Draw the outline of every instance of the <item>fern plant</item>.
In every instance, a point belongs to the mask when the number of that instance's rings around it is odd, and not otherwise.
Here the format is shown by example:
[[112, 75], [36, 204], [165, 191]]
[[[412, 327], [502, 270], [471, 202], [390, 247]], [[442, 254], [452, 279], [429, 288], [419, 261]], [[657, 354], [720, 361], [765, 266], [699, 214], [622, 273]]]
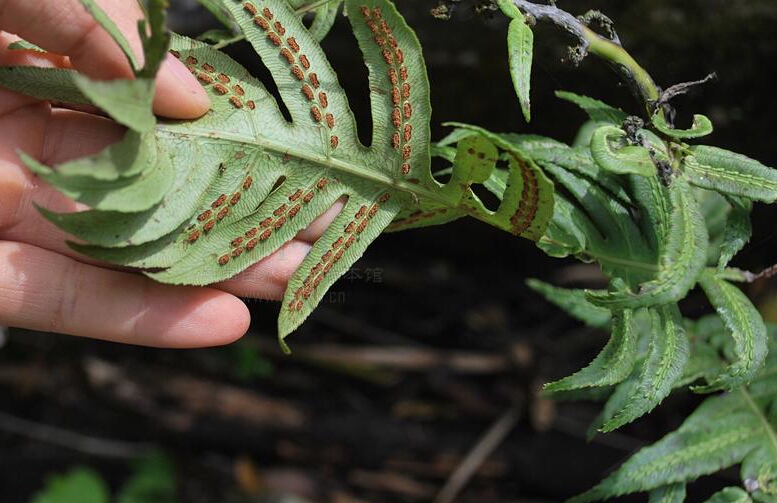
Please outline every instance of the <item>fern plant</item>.
[[[326, 291], [380, 233], [441, 224], [467, 215], [535, 242], [545, 254], [598, 263], [610, 282], [606, 291], [568, 290], [531, 280], [528, 285], [585, 323], [610, 330], [611, 339], [589, 366], [546, 387], [547, 393], [560, 395], [601, 390], [608, 398], [591, 431], [611, 432], [653, 410], [673, 390], [686, 387], [697, 393], [727, 392], [710, 397], [678, 431], [642, 451], [579, 500], [587, 501], [649, 490], [653, 501], [683, 501], [685, 482], [737, 463], [743, 464], [743, 488], [726, 488], [712, 500], [772, 500], [777, 490], [773, 480], [777, 458], [772, 382], [777, 360], [767, 352], [773, 343], [758, 310], [734, 284], [758, 277], [727, 265], [751, 237], [749, 216], [753, 203], [777, 201], [777, 172], [745, 156], [695, 142], [713, 131], [710, 119], [697, 114], [688, 130], [675, 127], [671, 99], [699, 83], [684, 83], [661, 90], [622, 46], [610, 20], [598, 11], [575, 17], [555, 6], [516, 0], [495, 2], [510, 19], [507, 37], [510, 71], [522, 113], [528, 121], [534, 22], [548, 19], [578, 38], [579, 45], [570, 49], [570, 60], [580, 62], [589, 52], [610, 62], [632, 89], [642, 109], [635, 117], [595, 99], [561, 91], [558, 96], [581, 107], [590, 117], [571, 146], [546, 137], [491, 132], [477, 126], [452, 123], [453, 132], [433, 145], [429, 137], [429, 88], [419, 42], [389, 0], [345, 0], [344, 7], [368, 67], [373, 133], [370, 146], [360, 144], [347, 98], [317, 41], [330, 26], [328, 4], [278, 0], [207, 0], [229, 28], [241, 31], [211, 45], [164, 32], [161, 0], [150, 1], [148, 27], [142, 26], [146, 66], [140, 68], [122, 35], [91, 0], [81, 1], [123, 49], [137, 74], [132, 81], [94, 82], [65, 69], [0, 68], [0, 84], [41, 98], [96, 105], [129, 129], [123, 141], [96, 155], [51, 168], [23, 156], [30, 169], [91, 210], [69, 214], [42, 213], [80, 241], [70, 244], [83, 254], [139, 270], [164, 283], [203, 285], [229, 278], [278, 249], [341, 197], [347, 203], [289, 282], [278, 321], [281, 340], [304, 320]], [[167, 49], [186, 64], [211, 95], [213, 110], [196, 121], [160, 121], [150, 112], [154, 72]], [[275, 80], [283, 107], [261, 82], [216, 48], [242, 36], [250, 43]], [[683, 319], [678, 303], [698, 284], [719, 314], [694, 322]], [[495, 211], [488, 210], [472, 188], [480, 184], [501, 201]], [[299, 18], [308, 11], [318, 11], [319, 29], [311, 33]], [[431, 175], [430, 153], [449, 162], [449, 168]], [[602, 36], [588, 26], [595, 22], [604, 27]]]
[[[71, 245], [81, 253], [119, 265], [139, 268], [155, 280], [176, 284], [205, 285], [229, 278], [279, 249], [340, 198], [347, 198], [343, 210], [318, 241], [288, 285], [279, 317], [279, 336], [281, 340], [304, 320], [334, 282], [359, 258], [369, 244], [394, 220], [441, 223], [468, 214], [518, 235], [539, 239], [552, 215], [552, 188], [536, 165], [502, 141], [511, 157], [517, 197], [507, 197], [495, 213], [485, 208], [469, 186], [487, 180], [489, 173], [480, 159], [459, 162], [449, 183], [440, 183], [430, 175], [429, 87], [419, 41], [388, 0], [347, 1], [344, 6], [368, 68], [373, 131], [371, 146], [361, 145], [345, 93], [319, 44], [286, 0], [219, 1], [218, 6], [229, 14], [271, 73], [290, 120], [286, 119], [273, 95], [233, 59], [206, 44], [177, 35], [170, 37], [169, 51], [185, 63], [212, 96], [213, 108], [198, 121], [156, 121], [150, 110], [154, 72], [166, 47], [161, 1], [151, 2], [151, 25], [154, 34], [146, 45], [147, 64], [132, 81], [93, 82], [68, 70], [13, 68], [0, 72], [0, 84], [42, 98], [97, 105], [130, 130], [122, 142], [97, 155], [51, 168], [23, 155], [28, 167], [67, 195], [90, 206], [88, 211], [66, 214], [42, 213], [59, 227], [82, 241]], [[92, 0], [82, 2], [124, 50], [133, 67], [138, 67], [125, 39]], [[526, 186], [528, 199], [522, 199], [521, 186]]]

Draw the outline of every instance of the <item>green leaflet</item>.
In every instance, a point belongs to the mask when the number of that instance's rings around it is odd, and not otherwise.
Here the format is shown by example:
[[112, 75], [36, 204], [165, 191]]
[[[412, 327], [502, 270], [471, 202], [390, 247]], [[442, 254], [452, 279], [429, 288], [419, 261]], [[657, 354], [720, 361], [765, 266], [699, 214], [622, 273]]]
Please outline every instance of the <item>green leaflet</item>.
[[108, 113], [115, 120], [133, 130], [142, 133], [152, 130], [156, 122], [151, 108], [154, 90], [154, 81], [150, 79], [122, 80], [114, 81], [95, 81], [76, 73], [72, 77], [76, 86], [92, 103]]
[[651, 320], [651, 338], [647, 357], [640, 371], [638, 379], [634, 382], [624, 406], [602, 425], [601, 431], [606, 432], [616, 429], [638, 418], [655, 408], [671, 391], [673, 384], [681, 377], [683, 369], [688, 359], [689, 345], [682, 323], [682, 318], [676, 305], [669, 305], [649, 309]]
[[697, 138], [709, 135], [713, 132], [713, 126], [711, 121], [706, 116], [698, 114], [694, 115], [692, 126], [686, 130], [675, 129], [669, 126], [664, 115], [659, 113], [651, 118], [652, 124], [658, 131], [674, 138], [685, 139]]
[[530, 122], [531, 117], [530, 98], [530, 86], [533, 51], [533, 32], [526, 22], [521, 14], [509, 22], [507, 40], [509, 66], [514, 88], [520, 104], [526, 123]]
[[[442, 143], [446, 144], [454, 139], [464, 146], [458, 148], [449, 182], [441, 189], [442, 201], [421, 201], [420, 208], [401, 213], [388, 230], [401, 230], [446, 222], [468, 215], [501, 229], [536, 241], [542, 237], [553, 214], [553, 185], [529, 156], [498, 135], [476, 126], [457, 123], [446, 123], [461, 129]], [[496, 211], [490, 211], [470, 188], [473, 181], [482, 181], [487, 188], [494, 189], [501, 202]], [[498, 157], [496, 147], [502, 149], [508, 165], [507, 172], [493, 169]], [[468, 183], [460, 183], [467, 176], [476, 177]], [[490, 178], [486, 178], [486, 173], [490, 174]]]
[[607, 344], [592, 362], [586, 367], [574, 374], [563, 379], [545, 385], [544, 389], [549, 392], [566, 391], [588, 387], [606, 386], [616, 384], [627, 378], [631, 372], [637, 355], [637, 336], [634, 326], [633, 313], [628, 310], [612, 314], [612, 334]]
[[53, 68], [28, 67], [0, 67], [0, 86], [7, 89], [35, 98], [80, 105], [88, 105], [93, 103], [76, 87], [74, 79], [77, 73], [72, 70]]
[[744, 294], [736, 287], [717, 277], [712, 270], [706, 270], [699, 279], [700, 285], [733, 337], [735, 344], [734, 351], [737, 361], [726, 368], [724, 372], [708, 381], [706, 386], [694, 388], [698, 391], [707, 392], [722, 389], [729, 390], [747, 383], [751, 380], [762, 366], [767, 354], [767, 335], [766, 328], [758, 311]]
[[723, 271], [730, 261], [738, 252], [742, 250], [749, 240], [752, 234], [752, 227], [750, 219], [750, 215], [752, 208], [752, 203], [746, 200], [731, 199], [731, 209], [726, 219], [720, 250], [718, 262], [718, 272]]
[[768, 438], [766, 444], [749, 453], [742, 462], [740, 470], [740, 476], [744, 486], [751, 488], [753, 498], [757, 501], [767, 501], [772, 502], [777, 494], [777, 443], [774, 436]]
[[738, 463], [763, 441], [764, 430], [761, 421], [748, 409], [746, 401], [741, 394], [717, 396], [707, 399], [683, 424], [678, 430], [667, 435], [656, 443], [640, 450], [614, 472], [589, 491], [571, 499], [569, 503], [578, 503], [600, 500], [632, 493], [652, 490], [670, 484], [691, 481], [702, 475], [709, 474]]
[[583, 290], [575, 290], [556, 287], [544, 282], [534, 279], [530, 279], [525, 282], [531, 289], [539, 293], [547, 300], [566, 312], [573, 317], [592, 327], [599, 328], [607, 326], [612, 316], [610, 311], [594, 305], [587, 301]]
[[42, 53], [47, 51], [45, 51], [36, 45], [22, 39], [12, 42], [8, 47], [9, 50], [28, 50]]
[[90, 503], [109, 503], [110, 499], [108, 486], [99, 475], [90, 469], [78, 467], [71, 470], [67, 473], [49, 477], [44, 488], [34, 496], [31, 503], [58, 503], [69, 502]]
[[750, 503], [752, 500], [746, 491], [738, 487], [727, 487], [712, 495], [705, 503]]
[[589, 292], [588, 297], [590, 301], [598, 305], [615, 309], [631, 309], [674, 302], [684, 297], [695, 284], [705, 265], [708, 238], [707, 231], [699, 211], [698, 204], [688, 184], [682, 177], [677, 177], [668, 190], [672, 207], [669, 219], [670, 223], [669, 234], [660, 256], [658, 272], [655, 279], [641, 285], [637, 294], [627, 290], [608, 292]]
[[647, 177], [656, 175], [656, 169], [652, 159], [647, 149], [641, 146], [625, 145], [626, 133], [619, 127], [605, 125], [595, 130], [591, 138], [590, 150], [593, 158], [600, 167], [607, 171], [619, 174], [635, 174]]
[[690, 183], [699, 187], [731, 195], [769, 203], [777, 202], [777, 170], [770, 168], [751, 158], [722, 149], [714, 147], [701, 145], [691, 147], [692, 155], [685, 158], [683, 164], [683, 169]]
[[556, 91], [556, 96], [561, 99], [577, 105], [586, 112], [593, 121], [608, 123], [620, 126], [628, 116], [625, 112], [592, 98], [565, 91]]
[[145, 211], [160, 202], [172, 184], [175, 172], [168, 156], [155, 154], [148, 169], [134, 176], [123, 177], [112, 180], [98, 180], [87, 175], [75, 175], [65, 176], [39, 163], [25, 154], [20, 154], [21, 159], [29, 169], [50, 184], [56, 186], [59, 191], [71, 198], [87, 205], [96, 210], [129, 213]]
[[648, 503], [681, 503], [684, 501], [686, 494], [686, 488], [685, 484], [680, 483], [676, 483], [660, 487], [651, 491], [650, 490]]

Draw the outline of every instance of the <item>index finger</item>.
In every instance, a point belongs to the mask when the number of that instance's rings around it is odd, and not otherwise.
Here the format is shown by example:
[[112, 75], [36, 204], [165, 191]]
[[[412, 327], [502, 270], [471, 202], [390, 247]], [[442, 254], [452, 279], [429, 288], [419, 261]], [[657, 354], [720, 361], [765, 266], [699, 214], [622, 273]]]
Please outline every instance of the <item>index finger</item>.
[[[120, 78], [132, 78], [132, 70], [120, 48], [102, 27], [95, 21], [78, 0], [0, 0], [0, 29], [13, 33], [51, 52], [68, 56], [75, 69], [94, 79], [105, 80]], [[167, 57], [159, 71], [154, 104], [155, 113], [176, 118], [197, 118], [209, 109], [209, 100], [204, 90], [182, 63], [171, 57]], [[99, 0], [100, 6], [124, 34], [138, 58], [142, 60], [141, 44], [137, 30], [137, 21], [143, 16], [136, 2], [124, 0]]]

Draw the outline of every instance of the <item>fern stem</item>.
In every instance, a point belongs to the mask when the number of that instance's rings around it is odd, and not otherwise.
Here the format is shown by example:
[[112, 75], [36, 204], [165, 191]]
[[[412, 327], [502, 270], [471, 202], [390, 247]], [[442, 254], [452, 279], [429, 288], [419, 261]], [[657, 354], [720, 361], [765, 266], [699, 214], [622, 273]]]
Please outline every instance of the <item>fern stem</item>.
[[[548, 5], [536, 4], [527, 0], [513, 0], [514, 4], [525, 14], [536, 20], [548, 20], [559, 26], [577, 38], [580, 45], [570, 49], [570, 57], [573, 63], [577, 64], [589, 53], [596, 55], [612, 66], [615, 70], [629, 86], [636, 97], [644, 107], [647, 116], [651, 116], [660, 96], [659, 89], [649, 74], [623, 47], [611, 26], [607, 25], [611, 38], [607, 38], [598, 34], [587, 26], [586, 16], [578, 18], [552, 4]], [[590, 19], [600, 19], [604, 17], [600, 15]]]
[[748, 406], [759, 419], [763, 427], [765, 432], [769, 439], [770, 449], [775, 460], [777, 461], [777, 434], [761, 410], [755, 402], [749, 392], [743, 386], [738, 390], [743, 397]]
[[302, 15], [306, 13], [310, 12], [324, 5], [333, 1], [334, 0], [316, 0], [295, 10], [295, 15]]
[[212, 45], [211, 47], [216, 50], [219, 50], [227, 46], [240, 41], [245, 40], [245, 34], [241, 34], [235, 36], [231, 38], [222, 40]]

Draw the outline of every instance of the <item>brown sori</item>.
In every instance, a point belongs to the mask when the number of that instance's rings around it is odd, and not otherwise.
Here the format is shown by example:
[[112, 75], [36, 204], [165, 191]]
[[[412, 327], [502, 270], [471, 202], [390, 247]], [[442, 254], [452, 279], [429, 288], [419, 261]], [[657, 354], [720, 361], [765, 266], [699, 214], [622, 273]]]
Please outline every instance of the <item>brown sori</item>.
[[303, 81], [305, 77], [303, 72], [299, 66], [295, 65], [291, 68], [292, 75], [293, 74], [298, 81]]
[[345, 250], [343, 247], [336, 252], [333, 262], [336, 262], [340, 260], [343, 255], [345, 251]]
[[355, 236], [351, 235], [345, 243], [344, 247], [345, 249], [349, 249], [353, 244], [355, 241]]
[[352, 233], [356, 225], [355, 222], [352, 221], [348, 223], [344, 230], [347, 233]]
[[288, 197], [289, 201], [291, 202], [295, 201], [300, 198], [303, 192], [302, 189], [297, 189], [293, 194]]
[[275, 33], [271, 31], [267, 31], [267, 37], [275, 46], [279, 46], [283, 43], [282, 42], [281, 38]]
[[248, 238], [252, 238], [257, 234], [258, 230], [258, 228], [254, 227], [245, 232], [245, 236]]
[[370, 12], [369, 8], [365, 5], [362, 5], [360, 8], [361, 12], [364, 17], [369, 19], [370, 17]]
[[218, 76], [218, 80], [222, 83], [226, 84], [230, 82], [230, 78], [225, 74], [224, 73], [220, 73]]
[[314, 198], [315, 194], [311, 189], [303, 198], [303, 202], [306, 203], [308, 203]]
[[206, 210], [206, 211], [200, 214], [197, 218], [198, 221], [202, 222], [210, 218], [212, 214], [212, 210]]
[[195, 230], [189, 234], [186, 240], [187, 242], [192, 243], [196, 241], [200, 238], [201, 234], [200, 230]]
[[295, 60], [294, 56], [289, 49], [285, 48], [284, 47], [281, 51], [281, 56], [287, 60], [289, 64], [294, 64]]
[[224, 266], [222, 265], [226, 265], [230, 260], [230, 256], [228, 255], [223, 255], [218, 258], [218, 264]]
[[205, 84], [209, 84], [213, 83], [213, 78], [208, 75], [204, 73], [200, 73], [197, 75], [197, 79], [201, 81], [201, 82]]
[[243, 237], [236, 237], [236, 238], [232, 240], [230, 244], [232, 248], [239, 246], [243, 243]]
[[239, 84], [235, 84], [233, 87], [233, 91], [238, 95], [240, 96], [244, 96], [245, 93], [243, 88]]
[[257, 245], [258, 244], [258, 240], [256, 239], [252, 239], [248, 241], [245, 246], [248, 251], [250, 251], [254, 249]]
[[252, 176], [248, 175], [250, 176], [247, 176], [242, 185], [243, 190], [248, 190], [252, 186], [253, 180]]
[[369, 220], [366, 219], [361, 221], [356, 229], [356, 234], [359, 234], [364, 231], [364, 230], [367, 226], [369, 224]]
[[287, 43], [290, 48], [296, 53], [299, 52], [300, 47], [294, 37], [291, 37], [287, 38]]
[[272, 232], [272, 230], [271, 229], [267, 229], [259, 236], [258, 240], [263, 241], [267, 239], [271, 236]]
[[267, 217], [269, 218], [265, 218], [260, 224], [260, 228], [265, 228], [272, 224], [273, 218], [271, 217]]
[[186, 63], [189, 65], [196, 65], [198, 64], [198, 60], [194, 57], [192, 56], [188, 56], [186, 60]]
[[303, 54], [299, 56], [299, 60], [302, 67], [306, 70], [310, 68], [310, 63], [306, 55]]
[[230, 205], [235, 206], [239, 202], [241, 198], [241, 193], [239, 192], [237, 192], [233, 194], [230, 200]]
[[399, 106], [400, 102], [400, 93], [398, 89], [399, 88], [393, 87], [391, 90], [391, 96], [392, 102], [395, 106]]
[[395, 39], [392, 35], [388, 35], [387, 39], [389, 44], [392, 48], [397, 48], [397, 43]]
[[378, 211], [378, 207], [379, 208], [377, 204], [373, 204], [370, 208], [368, 214], [368, 216], [369, 218], [373, 218]]
[[220, 83], [217, 83], [213, 85], [213, 87], [219, 94], [224, 95], [228, 93], [230, 91], [224, 85]]
[[406, 101], [403, 105], [404, 117], [406, 119], [410, 119], [412, 116], [412, 107], [410, 103]]
[[[314, 288], [315, 287], [318, 287], [321, 282], [323, 281], [325, 276], [324, 275], [321, 275], [317, 276], [313, 283]], [[331, 268], [331, 264], [327, 264], [327, 266]]]
[[265, 7], [262, 10], [263, 15], [268, 19], [271, 20], [273, 19], [273, 15], [269, 8]]
[[382, 52], [383, 59], [384, 59], [386, 63], [390, 65], [394, 63], [394, 59], [392, 53], [387, 49], [383, 49]]
[[227, 199], [227, 195], [225, 194], [221, 194], [211, 205], [214, 209], [219, 207], [224, 204], [224, 203]]
[[230, 211], [230, 207], [223, 207], [218, 213], [216, 217], [219, 221], [224, 219], [225, 217], [229, 215]]
[[215, 220], [209, 220], [203, 227], [203, 231], [207, 233], [211, 231], [215, 225]]
[[282, 204], [282, 205], [275, 209], [272, 215], [279, 216], [286, 211], [287, 207], [287, 205], [286, 204]]
[[410, 85], [407, 83], [403, 83], [402, 88], [402, 96], [405, 100], [406, 99], [410, 97]]
[[318, 93], [318, 98], [320, 105], [321, 103], [322, 108], [327, 108], [328, 104], [328, 98], [325, 92], [323, 91], [322, 91]]
[[392, 136], [391, 142], [392, 148], [397, 149], [399, 148], [400, 144], [400, 140], [399, 133], [395, 132]]
[[406, 163], [401, 166], [401, 170], [403, 174], [404, 175], [410, 174], [409, 173], [411, 169], [410, 165], [407, 163]]
[[251, 110], [254, 110], [256, 106], [254, 101], [250, 100], [246, 102], [246, 106]]
[[389, 68], [388, 72], [389, 80], [393, 86], [398, 85], [398, 79], [396, 70], [392, 67], [393, 68]]
[[337, 248], [341, 246], [344, 240], [345, 239], [341, 236], [332, 244], [331, 248], [333, 249]]
[[322, 256], [322, 262], [328, 262], [332, 257], [332, 250], [328, 251]]
[[322, 178], [317, 181], [316, 186], [319, 189], [323, 189], [327, 186], [328, 182], [328, 179], [326, 178]]
[[328, 128], [333, 129], [335, 126], [335, 121], [334, 117], [331, 113], [327, 113], [325, 116], [325, 120], [327, 124]]
[[316, 122], [321, 122], [322, 116], [321, 112], [318, 108], [318, 107], [314, 105], [312, 106], [311, 107], [311, 114], [313, 118]]
[[308, 79], [312, 86], [317, 89], [320, 85], [316, 72], [312, 72], [308, 75]]
[[400, 73], [400, 77], [403, 81], [408, 79], [408, 76], [407, 69], [405, 66], [401, 66], [399, 71]]
[[278, 21], [277, 20], [274, 24], [275, 29], [279, 35], [283, 36], [284, 35], [286, 31], [283, 25]]
[[301, 208], [301, 204], [297, 204], [291, 208], [288, 213], [288, 217], [290, 218], [294, 218]]
[[179, 52], [174, 50], [170, 50], [169, 53], [175, 57], [175, 58], [180, 59], [180, 54]]
[[383, 193], [378, 199], [379, 203], [384, 203], [388, 201], [391, 197], [391, 194], [387, 193]]
[[267, 31], [269, 28], [269, 24], [266, 19], [260, 16], [258, 16], [254, 18], [254, 23], [262, 29], [262, 30]]
[[411, 147], [409, 144], [405, 144], [402, 151], [402, 156], [404, 160], [405, 160], [409, 159], [411, 152]]
[[282, 216], [274, 223], [273, 228], [276, 230], [280, 229], [285, 223], [286, 221], [286, 217], [284, 216]]
[[332, 135], [331, 137], [330, 135], [330, 147], [334, 149], [338, 147], [339, 143], [339, 139], [336, 135]]
[[409, 142], [411, 140], [412, 136], [412, 125], [406, 123], [403, 129], [403, 138], [405, 142]]
[[314, 100], [314, 94], [312, 89], [311, 88], [308, 84], [303, 84], [301, 90], [305, 97], [310, 101]]
[[230, 102], [234, 107], [239, 109], [243, 107], [243, 103], [242, 102], [239, 98], [235, 96], [231, 96], [229, 99]]
[[402, 64], [404, 63], [404, 55], [402, 49], [396, 46], [395, 50], [395, 54], [397, 63], [401, 65]]
[[243, 5], [244, 9], [252, 15], [256, 15], [258, 11], [258, 10], [253, 4], [249, 2], [245, 2]]
[[392, 124], [393, 124], [395, 128], [399, 128], [401, 125], [401, 116], [399, 108], [394, 108], [391, 115]]
[[380, 23], [381, 28], [385, 34], [389, 34], [392, 32], [391, 31], [388, 25], [385, 20], [381, 20]]
[[367, 207], [364, 205], [363, 204], [355, 214], [355, 218], [357, 219], [361, 219], [365, 215], [367, 211]]

